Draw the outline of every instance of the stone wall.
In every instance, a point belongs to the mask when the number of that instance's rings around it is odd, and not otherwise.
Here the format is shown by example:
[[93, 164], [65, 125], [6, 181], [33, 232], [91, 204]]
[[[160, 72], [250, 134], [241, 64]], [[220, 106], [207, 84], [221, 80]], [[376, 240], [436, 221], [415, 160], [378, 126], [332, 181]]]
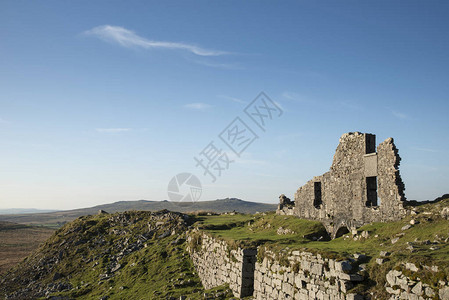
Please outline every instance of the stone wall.
[[302, 218], [318, 220], [324, 224], [332, 237], [338, 236], [340, 229], [350, 230], [375, 221], [388, 221], [399, 220], [407, 214], [403, 206], [405, 188], [400, 176], [398, 168], [400, 160], [397, 149], [392, 138], [388, 138], [377, 147], [377, 154], [375, 151], [375, 135], [356, 132], [342, 135], [329, 171], [320, 176], [315, 177], [297, 190], [294, 205], [285, 205], [281, 203], [276, 213], [286, 215], [295, 215]]
[[[188, 250], [205, 290], [228, 283], [236, 298], [251, 296], [255, 299], [288, 299], [351, 300], [364, 300], [363, 296], [349, 292], [353, 287], [365, 279], [362, 274], [366, 274], [365, 256], [361, 254], [354, 254], [352, 258], [341, 261], [304, 251], [293, 251], [285, 249], [275, 253], [268, 250], [263, 246], [258, 249], [244, 249], [237, 247], [230, 247], [227, 242], [210, 236], [200, 231], [193, 231], [188, 234]], [[402, 270], [392, 270], [387, 273], [385, 282], [385, 293], [389, 295], [391, 300], [399, 299], [420, 300], [436, 299], [449, 300], [449, 285], [444, 278], [438, 281], [438, 286], [423, 283], [420, 279], [420, 270], [430, 270], [436, 277], [440, 270], [435, 266], [416, 265], [404, 262]]]
[[188, 241], [192, 246], [192, 239], [198, 236], [196, 243], [199, 243], [194, 247], [189, 247], [190, 255], [200, 278], [205, 289], [208, 289], [222, 285], [228, 284], [235, 297], [242, 297], [249, 296], [253, 294], [254, 267], [256, 259], [257, 249], [243, 249], [241, 248], [233, 249], [224, 241], [213, 238], [204, 233], [198, 232], [189, 234]]
[[260, 256], [255, 268], [254, 281], [254, 299], [261, 299], [336, 299], [364, 299], [359, 295], [348, 293], [349, 289], [359, 282], [363, 280], [363, 276], [357, 273], [358, 267], [355, 261], [336, 261], [333, 259], [323, 258], [320, 254], [314, 255], [312, 253], [301, 251], [294, 251], [283, 254], [288, 261], [288, 264], [282, 265], [272, 252], [265, 251], [262, 261]]

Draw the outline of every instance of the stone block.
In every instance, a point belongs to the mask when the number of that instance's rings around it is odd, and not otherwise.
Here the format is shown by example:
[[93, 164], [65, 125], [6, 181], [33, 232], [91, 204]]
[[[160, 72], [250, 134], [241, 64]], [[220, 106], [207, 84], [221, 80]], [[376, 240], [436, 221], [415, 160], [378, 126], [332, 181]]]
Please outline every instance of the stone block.
[[311, 269], [311, 273], [316, 275], [318, 276], [322, 276], [323, 272], [323, 265], [319, 263], [316, 263], [312, 265]]
[[344, 272], [348, 272], [352, 270], [352, 264], [348, 261], [341, 261], [339, 262], [335, 262], [335, 270], [337, 271]]
[[439, 290], [439, 293], [438, 293], [441, 300], [449, 300], [449, 287], [444, 287]]
[[416, 272], [419, 270], [415, 264], [411, 263], [406, 263], [405, 267], [407, 267], [405, 268], [411, 271]]
[[420, 282], [418, 282], [411, 290], [412, 293], [420, 296], [421, 295], [423, 294], [423, 290], [422, 283]]
[[346, 295], [346, 300], [363, 300], [364, 298], [364, 297], [358, 294], [351, 293]]

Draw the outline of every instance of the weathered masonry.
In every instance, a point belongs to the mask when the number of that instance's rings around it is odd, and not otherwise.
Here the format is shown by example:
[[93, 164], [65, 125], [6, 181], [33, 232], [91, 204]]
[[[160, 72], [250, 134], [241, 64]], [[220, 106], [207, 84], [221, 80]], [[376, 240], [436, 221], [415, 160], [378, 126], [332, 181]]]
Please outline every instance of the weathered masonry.
[[350, 230], [368, 223], [398, 220], [405, 216], [406, 212], [402, 205], [405, 200], [404, 192], [405, 188], [398, 170], [400, 158], [392, 137], [387, 139], [376, 147], [375, 135], [371, 134], [355, 132], [342, 135], [329, 171], [320, 176], [315, 177], [297, 190], [294, 203], [282, 198], [276, 213], [287, 215], [295, 215], [301, 218], [319, 220], [325, 225], [328, 231], [333, 238], [340, 236]]
[[[204, 232], [195, 230], [188, 233], [189, 246], [188, 250], [203, 285], [207, 290], [228, 283], [235, 297], [240, 298], [249, 296], [256, 300], [296, 299], [301, 300], [313, 299], [324, 300], [361, 300], [366, 299], [361, 295], [356, 293], [351, 289], [363, 281], [366, 274], [366, 256], [362, 254], [355, 254], [345, 260], [338, 260], [302, 250], [292, 250], [284, 249], [276, 254], [262, 245], [255, 249], [245, 249], [234, 245], [232, 246], [223, 240], [209, 235]], [[409, 263], [404, 261], [400, 267], [389, 271], [386, 275], [385, 291], [392, 296], [388, 299], [430, 300], [435, 299], [449, 300], [449, 285], [445, 282], [438, 287], [432, 286], [420, 280], [416, 281], [416, 271], [427, 268], [436, 274], [439, 270], [437, 266], [428, 267], [424, 265]]]
[[276, 255], [268, 250], [260, 252], [256, 249], [245, 249], [238, 247], [231, 247], [224, 241], [213, 237], [201, 232], [190, 232], [188, 239], [190, 244], [195, 246], [188, 249], [193, 262], [204, 287], [208, 289], [228, 283], [235, 297], [241, 298], [251, 296], [255, 299], [261, 300], [294, 299], [317, 299], [354, 300], [363, 299], [359, 295], [351, 294], [348, 290], [364, 278], [358, 272], [355, 261], [343, 261], [339, 262], [306, 252], [296, 251], [291, 251], [285, 254], [285, 258], [288, 259], [288, 265], [283, 265], [275, 259]]
[[196, 232], [189, 236], [189, 243], [194, 238], [198, 239], [193, 244], [198, 245], [197, 249], [193, 248], [189, 250], [193, 262], [204, 287], [207, 289], [213, 288], [224, 284], [228, 284], [233, 293], [237, 297], [242, 297], [251, 296], [254, 291], [254, 269], [256, 261], [257, 249], [243, 249], [241, 248], [231, 249], [226, 242], [211, 237], [204, 233]]

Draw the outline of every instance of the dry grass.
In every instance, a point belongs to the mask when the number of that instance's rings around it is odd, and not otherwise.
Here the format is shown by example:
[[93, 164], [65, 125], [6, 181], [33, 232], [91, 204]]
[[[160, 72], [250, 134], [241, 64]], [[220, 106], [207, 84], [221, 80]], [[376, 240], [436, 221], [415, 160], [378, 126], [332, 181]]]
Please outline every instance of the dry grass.
[[7, 222], [0, 222], [0, 274], [1, 274], [18, 263], [27, 256], [43, 242], [53, 234], [54, 230], [49, 228], [29, 226], [25, 225]]

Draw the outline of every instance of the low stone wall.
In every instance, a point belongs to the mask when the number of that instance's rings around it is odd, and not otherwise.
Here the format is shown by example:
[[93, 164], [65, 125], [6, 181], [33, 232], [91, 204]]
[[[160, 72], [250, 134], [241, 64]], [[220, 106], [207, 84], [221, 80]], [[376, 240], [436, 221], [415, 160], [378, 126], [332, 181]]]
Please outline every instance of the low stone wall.
[[[385, 288], [387, 293], [391, 295], [390, 299], [393, 300], [399, 299], [422, 300], [429, 300], [434, 299], [449, 300], [449, 286], [447, 282], [443, 280], [439, 280], [438, 284], [438, 288], [433, 287], [428, 284], [424, 283], [416, 279], [420, 277], [413, 276], [415, 272], [419, 272], [421, 267], [411, 263], [404, 263], [405, 269], [408, 276], [401, 270], [392, 270], [387, 273], [386, 278], [386, 284]], [[429, 267], [425, 266], [429, 272], [438, 273], [438, 267], [436, 266]], [[413, 279], [410, 277], [417, 277]]]
[[[249, 296], [262, 300], [288, 299], [351, 300], [363, 300], [363, 296], [348, 291], [364, 279], [360, 271], [363, 266], [358, 264], [364, 259], [364, 255], [354, 255], [354, 259], [340, 261], [304, 251], [292, 251], [282, 250], [276, 254], [263, 247], [257, 249], [245, 249], [229, 246], [227, 242], [212, 237], [201, 231], [195, 231], [188, 234], [189, 245], [188, 250], [200, 278], [205, 289], [213, 288], [227, 283], [237, 298]], [[402, 270], [392, 270], [387, 273], [386, 278], [385, 290], [390, 296], [391, 300], [401, 299], [418, 300], [436, 299], [449, 300], [449, 283], [444, 279], [438, 281], [438, 286], [431, 286], [420, 281], [418, 272], [425, 270], [437, 275], [439, 271], [437, 266], [419, 266], [409, 263], [404, 263]]]
[[363, 299], [363, 297], [355, 294], [347, 294], [347, 292], [356, 283], [363, 280], [363, 276], [354, 272], [358, 267], [354, 262], [348, 261], [336, 261], [333, 259], [329, 259], [307, 252], [293, 251], [287, 254], [283, 254], [284, 266], [280, 265], [279, 258], [277, 260], [273, 253], [265, 251], [262, 263], [260, 257], [255, 266], [254, 283], [254, 299], [329, 299]]
[[224, 284], [228, 284], [235, 297], [244, 297], [253, 295], [254, 277], [254, 267], [256, 260], [257, 249], [245, 249], [239, 248], [230, 250], [230, 246], [225, 242], [211, 237], [204, 233], [196, 232], [189, 235], [188, 240], [190, 244], [193, 239], [197, 238], [196, 247], [189, 247], [189, 252], [199, 276], [205, 289], [216, 287]]

